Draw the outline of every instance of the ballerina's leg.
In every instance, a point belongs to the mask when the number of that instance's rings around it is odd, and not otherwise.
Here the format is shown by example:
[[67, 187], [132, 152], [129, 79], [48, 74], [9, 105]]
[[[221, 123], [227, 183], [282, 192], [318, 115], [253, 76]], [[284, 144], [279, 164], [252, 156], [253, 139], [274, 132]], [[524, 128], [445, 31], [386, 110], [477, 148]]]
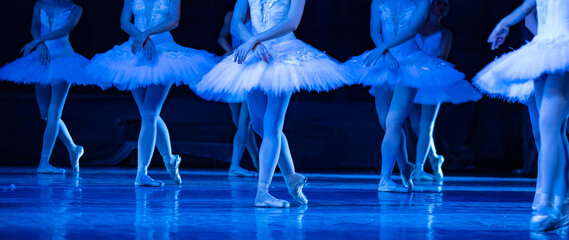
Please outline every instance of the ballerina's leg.
[[137, 176], [135, 181], [135, 185], [140, 186], [147, 186], [158, 187], [163, 186], [162, 182], [154, 180], [148, 176], [147, 170], [151, 160], [156, 144], [158, 124], [159, 116], [164, 102], [167, 96], [171, 85], [159, 84], [161, 85], [151, 85], [145, 88], [139, 88], [132, 91], [133, 95], [137, 95], [134, 99], [141, 97], [144, 99], [141, 106], [140, 111], [142, 122], [138, 142], [138, 159]]
[[47, 122], [43, 137], [41, 156], [40, 162], [37, 171], [40, 173], [65, 173], [64, 169], [56, 168], [49, 164], [49, 160], [51, 156], [56, 139], [60, 130], [60, 121], [65, 102], [67, 97], [70, 86], [70, 84], [68, 83], [63, 82], [59, 84], [51, 86], [51, 96], [47, 113]]
[[406, 180], [410, 190], [412, 190], [413, 186], [411, 177], [415, 167], [410, 163], [407, 162], [406, 147], [402, 142], [405, 138], [405, 134], [402, 127], [405, 120], [410, 113], [417, 90], [412, 88], [402, 86], [398, 86], [395, 90], [393, 96], [386, 119], [386, 130], [381, 149], [382, 155], [382, 165], [380, 186], [377, 190], [384, 191], [403, 191], [403, 189], [395, 184], [391, 178], [394, 165], [396, 161], [398, 162], [400, 169], [403, 173], [402, 175], [408, 177], [403, 179], [405, 184]]

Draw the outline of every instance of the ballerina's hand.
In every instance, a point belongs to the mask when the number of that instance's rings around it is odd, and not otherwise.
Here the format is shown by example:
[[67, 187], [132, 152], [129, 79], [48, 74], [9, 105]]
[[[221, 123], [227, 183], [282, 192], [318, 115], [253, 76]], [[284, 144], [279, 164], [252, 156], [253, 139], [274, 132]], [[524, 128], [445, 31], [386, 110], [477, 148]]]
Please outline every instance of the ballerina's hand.
[[492, 44], [490, 49], [494, 50], [498, 49], [505, 41], [505, 40], [509, 33], [509, 27], [504, 24], [500, 23], [494, 28], [494, 29], [490, 35], [487, 41], [487, 42]]
[[246, 59], [248, 55], [253, 49], [256, 43], [254, 41], [250, 40], [247, 41], [239, 46], [234, 52], [234, 61], [238, 63], [238, 64], [242, 64]]
[[145, 43], [143, 47], [143, 51], [144, 57], [148, 59], [149, 60], [151, 60], [155, 57], [156, 53], [155, 45], [151, 39], [148, 39]]
[[27, 44], [21, 49], [19, 53], [24, 55], [25, 56], [29, 55], [38, 45], [41, 42], [39, 41], [34, 39], [34, 40]]
[[49, 50], [46, 45], [42, 43], [37, 46], [37, 49], [39, 56], [40, 63], [43, 65], [47, 65], [49, 64], [51, 60], [51, 56]]
[[399, 64], [395, 58], [388, 52], [384, 55], [384, 60], [386, 64], [390, 70], [395, 71], [399, 69]]
[[271, 56], [267, 48], [263, 44], [259, 43], [257, 44], [256, 44], [253, 50], [254, 52], [261, 61], [265, 61], [263, 62], [269, 63]]
[[375, 66], [378, 61], [384, 56], [385, 49], [381, 48], [377, 48], [373, 50], [365, 57], [364, 62], [364, 66], [368, 67], [373, 66]]
[[131, 50], [133, 54], [136, 54], [143, 49], [143, 47], [148, 38], [148, 35], [144, 33], [142, 33], [135, 37], [134, 37], [132, 41]]

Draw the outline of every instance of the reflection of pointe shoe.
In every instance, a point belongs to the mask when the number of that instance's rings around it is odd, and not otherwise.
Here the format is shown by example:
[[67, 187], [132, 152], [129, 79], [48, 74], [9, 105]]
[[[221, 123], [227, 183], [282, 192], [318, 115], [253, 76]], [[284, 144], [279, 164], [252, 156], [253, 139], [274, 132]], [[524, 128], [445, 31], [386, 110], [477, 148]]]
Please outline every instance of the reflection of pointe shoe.
[[422, 170], [416, 169], [415, 172], [413, 179], [416, 181], [431, 181], [435, 180], [435, 176], [431, 174], [427, 173], [426, 172]]
[[295, 200], [302, 204], [306, 204], [309, 202], [308, 201], [302, 190], [307, 181], [307, 178], [303, 175], [298, 173], [294, 173], [284, 177], [289, 193]]
[[170, 161], [164, 160], [165, 165], [167, 172], [172, 180], [173, 180], [175, 184], [179, 185], [183, 182], [179, 173], [179, 166], [181, 162], [181, 157], [178, 155], [173, 155], [173, 157]]
[[258, 190], [256, 195], [255, 202], [255, 207], [277, 208], [288, 208], [290, 205], [288, 201], [277, 199], [272, 196], [267, 192], [259, 191]]
[[53, 166], [48, 164], [44, 166], [38, 166], [37, 171], [38, 174], [65, 174], [65, 169], [53, 167]]
[[82, 146], [78, 145], [70, 152], [69, 151], [69, 155], [71, 166], [74, 172], [79, 172], [79, 161], [81, 157], [82, 157], [84, 153], [84, 149]]
[[245, 169], [241, 168], [236, 168], [238, 169], [230, 169], [228, 173], [229, 176], [232, 177], [240, 177], [253, 178], [257, 176], [257, 173], [252, 171], [249, 171]]
[[409, 189], [405, 187], [393, 182], [394, 181], [380, 181], [380, 183], [377, 190], [380, 192], [390, 192], [405, 193], [409, 192]]
[[164, 183], [160, 181], [155, 180], [146, 175], [142, 175], [144, 176], [138, 177], [138, 175], [135, 181], [135, 186], [146, 187], [163, 187], [164, 185]]
[[437, 157], [433, 159], [429, 159], [434, 174], [435, 180], [435, 181], [440, 182], [442, 182], [444, 177], [442, 169], [442, 166], [445, 160], [445, 159], [442, 155], [438, 155]]
[[414, 178], [415, 170], [415, 166], [413, 163], [407, 162], [406, 163], [405, 169], [400, 169], [400, 173], [402, 180], [404, 186], [410, 189], [409, 190], [409, 191], [413, 191], [414, 187], [413, 178]]

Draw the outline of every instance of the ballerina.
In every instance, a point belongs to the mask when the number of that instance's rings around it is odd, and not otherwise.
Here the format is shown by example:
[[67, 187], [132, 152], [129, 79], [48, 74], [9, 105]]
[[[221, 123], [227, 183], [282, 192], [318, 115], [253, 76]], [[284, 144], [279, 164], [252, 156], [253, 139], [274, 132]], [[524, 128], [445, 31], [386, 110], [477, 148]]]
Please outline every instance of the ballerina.
[[[446, 88], [441, 88], [439, 94], [445, 98], [436, 104], [417, 104], [418, 108], [413, 108], [413, 114], [418, 117], [410, 117], [411, 122], [418, 135], [418, 139], [416, 147], [415, 174], [414, 176], [415, 180], [426, 180], [430, 181], [434, 180], [442, 184], [443, 176], [442, 166], [444, 162], [444, 157], [438, 154], [435, 146], [433, 136], [436, 120], [441, 104], [445, 102], [456, 104], [472, 101], [478, 101], [483, 96], [467, 81], [460, 81]], [[416, 40], [422, 51], [434, 57], [437, 57], [446, 61], [450, 52], [452, 44], [452, 32], [441, 25], [441, 19], [446, 16], [449, 10], [449, 5], [448, 0], [434, 0], [431, 6], [427, 22], [416, 36]], [[434, 175], [429, 174], [424, 171], [424, 166], [428, 156]]]
[[569, 80], [566, 74], [569, 69], [569, 39], [569, 2], [556, 0], [525, 0], [520, 6], [499, 22], [488, 38], [492, 50], [499, 48], [504, 42], [509, 32], [509, 27], [519, 22], [529, 15], [533, 9], [537, 7], [537, 17], [538, 21], [537, 34], [532, 41], [518, 49], [495, 60], [478, 73], [474, 80], [475, 85], [492, 96], [499, 96], [512, 101], [525, 102], [534, 92], [539, 124], [539, 138], [535, 140], [539, 146], [538, 167], [538, 178], [534, 200], [530, 229], [536, 231], [545, 231], [555, 229], [564, 225], [563, 215], [567, 214], [562, 210], [564, 201], [567, 195], [568, 179], [568, 162], [567, 139], [563, 135], [569, 108]]
[[[181, 0], [125, 0], [121, 16], [121, 26], [124, 31], [131, 36], [130, 40], [102, 54], [97, 54], [91, 61], [87, 68], [87, 72], [100, 81], [111, 84], [120, 90], [127, 90], [131, 91], [140, 113], [142, 120], [140, 134], [138, 140], [138, 165], [135, 186], [163, 187], [163, 182], [154, 180], [148, 176], [147, 170], [156, 146], [162, 156], [168, 173], [175, 184], [181, 184], [182, 180], [179, 173], [180, 156], [172, 154], [169, 132], [167, 126], [159, 115], [170, 88], [174, 84], [186, 84], [193, 87], [197, 81], [215, 65], [215, 56], [205, 51], [182, 47], [175, 43], [170, 32], [178, 26], [180, 15]], [[134, 24], [130, 21], [134, 14]]]
[[79, 172], [79, 161], [84, 152], [83, 147], [75, 144], [64, 122], [61, 117], [64, 106], [71, 84], [93, 84], [84, 72], [84, 67], [89, 63], [88, 59], [74, 52], [69, 40], [69, 35], [78, 23], [82, 14], [82, 8], [70, 0], [40, 0], [35, 3], [34, 7], [31, 32], [34, 39], [21, 50], [24, 56], [0, 68], [0, 79], [11, 81], [17, 83], [34, 84], [37, 102], [39, 107], [42, 120], [46, 122], [43, 138], [40, 162], [37, 169], [37, 173], [65, 173], [65, 169], [53, 167], [49, 162], [55, 142], [58, 137], [63, 142], [69, 153], [71, 166], [74, 172]]
[[[246, 147], [256, 169], [258, 169], [258, 147], [255, 138], [255, 134], [251, 127], [251, 120], [247, 106], [247, 102], [246, 101], [242, 103], [228, 103], [231, 113], [233, 122], [237, 128], [237, 131], [234, 137], [233, 144], [233, 149], [231, 163], [229, 170], [229, 176], [244, 177], [255, 177], [258, 175], [255, 172], [249, 171], [241, 167], [240, 164], [245, 149]], [[224, 18], [224, 23], [218, 37], [218, 44], [226, 51], [226, 55], [231, 54], [242, 42], [240, 38], [232, 34], [231, 37], [231, 44], [227, 39], [230, 34], [230, 27], [233, 16], [233, 11], [229, 11]], [[246, 25], [249, 32], [251, 28], [250, 16], [246, 16]]]
[[[307, 204], [308, 200], [301, 190], [306, 182], [306, 176], [296, 173], [286, 136], [282, 132], [286, 112], [292, 94], [302, 89], [310, 91], [328, 91], [349, 83], [348, 75], [344, 70], [340, 63], [307, 44], [297, 39], [293, 33], [299, 24], [304, 10], [305, 0], [237, 0], [230, 31], [244, 41], [236, 51], [217, 65], [196, 85], [196, 92], [205, 99], [229, 102], [243, 102], [246, 98], [251, 116], [253, 128], [263, 139], [260, 147], [259, 158], [260, 171], [255, 202], [255, 207], [274, 207], [281, 208], [290, 206], [289, 202], [275, 198], [269, 194], [268, 189], [273, 177], [277, 162], [289, 191], [293, 198], [302, 204]], [[253, 29], [249, 32], [244, 23], [247, 10], [249, 8]]]
[[[346, 64], [363, 85], [372, 87], [375, 97], [376, 109], [381, 127], [386, 131], [381, 148], [382, 158], [381, 179], [379, 184], [378, 191], [389, 192], [406, 192], [414, 190], [413, 178], [415, 166], [407, 160], [405, 134], [402, 127], [411, 110], [413, 102], [424, 104], [437, 104], [447, 98], [439, 93], [441, 89], [453, 85], [460, 81], [464, 81], [464, 75], [452, 68], [452, 64], [440, 59], [428, 55], [420, 50], [414, 38], [427, 20], [431, 1], [427, 0], [373, 0], [371, 9], [370, 34], [377, 48], [349, 60]], [[392, 180], [392, 173], [396, 161], [399, 167], [404, 186], [400, 186]]]

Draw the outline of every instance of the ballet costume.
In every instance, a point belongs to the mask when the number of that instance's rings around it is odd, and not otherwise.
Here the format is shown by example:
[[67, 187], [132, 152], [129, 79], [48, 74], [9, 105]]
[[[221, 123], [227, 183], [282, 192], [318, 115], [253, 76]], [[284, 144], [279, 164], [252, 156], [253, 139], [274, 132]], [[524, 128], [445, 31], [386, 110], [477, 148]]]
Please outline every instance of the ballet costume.
[[[29, 54], [3, 66], [0, 70], [0, 80], [5, 80], [20, 84], [37, 84], [45, 86], [54, 86], [63, 83], [67, 83], [73, 85], [97, 85], [101, 86], [86, 74], [85, 69], [90, 60], [75, 52], [70, 43], [69, 39], [69, 35], [57, 39], [44, 41], [50, 55], [50, 59], [49, 63], [45, 65], [40, 62], [40, 55], [37, 50]], [[47, 12], [42, 7], [40, 10], [40, 34], [43, 36], [52, 32], [58, 30], [67, 25], [73, 9], [78, 6], [74, 5], [69, 9], [60, 12], [54, 16], [49, 16]], [[69, 151], [69, 155], [72, 168], [75, 172], [79, 172], [79, 160], [85, 152], [82, 146], [76, 145], [75, 149]]]
[[[559, 0], [537, 0], [538, 31], [536, 36], [528, 43], [516, 50], [501, 56], [488, 65], [474, 77], [473, 83], [486, 94], [513, 102], [525, 103], [534, 91], [534, 80], [546, 75], [565, 75], [569, 69], [569, 1]], [[558, 223], [567, 222], [567, 209], [569, 205], [565, 196], [548, 196], [548, 194], [536, 192], [533, 207], [534, 212], [530, 226], [532, 230], [548, 230], [560, 227]]]
[[[413, 38], [399, 45], [389, 49], [390, 54], [397, 60], [399, 67], [397, 70], [390, 70], [384, 61], [379, 61], [373, 66], [365, 66], [364, 61], [371, 51], [368, 51], [359, 56], [353, 57], [345, 63], [346, 66], [354, 76], [355, 83], [374, 88], [381, 87], [387, 90], [392, 90], [397, 86], [404, 86], [418, 89], [415, 102], [421, 104], [430, 104], [434, 105], [443, 102], [457, 102], [466, 101], [458, 96], [450, 96], [441, 93], [441, 89], [445, 89], [461, 82], [465, 82], [464, 78], [464, 74], [454, 69], [452, 64], [437, 57], [431, 56], [420, 49], [417, 41]], [[409, 25], [412, 17], [417, 8], [417, 2], [415, 1], [402, 9], [400, 14], [395, 14], [397, 7], [390, 6], [386, 3], [380, 5], [376, 11], [380, 12], [382, 24], [382, 36], [385, 42], [391, 40], [400, 32], [406, 29]], [[400, 24], [395, 25], [395, 21]]]
[[[230, 55], [214, 67], [196, 86], [195, 92], [204, 99], [211, 100], [236, 103], [245, 101], [249, 93], [256, 92], [261, 92], [268, 97], [276, 97], [282, 94], [291, 94], [301, 90], [312, 91], [329, 91], [350, 83], [349, 75], [339, 62], [311, 46], [297, 39], [292, 32], [275, 39], [261, 42], [267, 49], [271, 56], [268, 63], [261, 60], [252, 51], [240, 65], [234, 61], [234, 54]], [[290, 8], [291, 0], [249, 0], [252, 28], [253, 35], [266, 31], [286, 19]], [[307, 204], [307, 199], [301, 191], [306, 182], [306, 177], [293, 171], [292, 173], [284, 176], [285, 182], [292, 197], [302, 204]], [[256, 207], [288, 207], [289, 203], [285, 201], [276, 199], [268, 194], [268, 183], [259, 183], [255, 203]]]
[[[438, 94], [437, 99], [442, 100], [438, 103], [446, 103], [459, 104], [471, 101], [477, 101], [481, 99], [482, 95], [471, 83], [466, 80], [459, 80], [450, 85], [440, 88], [436, 94]], [[441, 55], [444, 49], [441, 48], [443, 32], [448, 30], [444, 29], [428, 36], [424, 36], [420, 34], [417, 34], [415, 39], [420, 49], [424, 52], [433, 57], [437, 57]], [[416, 97], [415, 102], [420, 103], [430, 102], [429, 98], [429, 94], [418, 95]]]
[[[150, 85], [164, 84], [187, 85], [191, 88], [218, 62], [216, 56], [204, 50], [198, 50], [181, 46], [175, 42], [170, 32], [166, 32], [149, 36], [155, 45], [156, 55], [151, 61], [145, 58], [142, 51], [136, 54], [132, 54], [131, 47], [133, 42], [132, 38], [128, 41], [115, 47], [109, 51], [95, 56], [87, 67], [87, 72], [93, 77], [100, 81], [108, 83], [120, 90], [132, 90], [138, 88], [143, 88]], [[134, 24], [140, 31], [144, 31], [165, 21], [169, 15], [169, 6], [170, 0], [155, 0], [153, 7], [152, 15], [148, 16], [144, 0], [132, 0]]]
[[[292, 32], [280, 37], [262, 43], [268, 50], [271, 56], [269, 63], [262, 62], [254, 53], [250, 53], [243, 64], [234, 63], [234, 55], [230, 55], [214, 67], [197, 85], [195, 90], [198, 95], [205, 99], [210, 100], [237, 103], [245, 101], [248, 93], [255, 90], [260, 90], [266, 94], [275, 96], [284, 93], [293, 93], [301, 90], [322, 92], [335, 89], [349, 83], [349, 75], [338, 61], [313, 47], [297, 39]], [[284, 20], [287, 15], [291, 0], [249, 0], [251, 15], [252, 31], [254, 35], [267, 30]]]
[[[69, 35], [61, 38], [44, 42], [48, 49], [51, 58], [49, 64], [43, 65], [40, 61], [40, 57], [39, 52], [35, 51], [26, 56], [19, 58], [12, 62], [7, 64], [0, 69], [0, 79], [22, 84], [56, 85], [63, 82], [69, 83], [73, 85], [92, 85], [97, 83], [85, 73], [85, 66], [89, 63], [88, 59], [75, 52], [70, 43], [69, 39]], [[42, 36], [57, 30], [67, 25], [69, 20], [70, 15], [75, 5], [68, 10], [62, 11], [55, 16], [49, 16], [43, 8], [40, 9], [41, 33]]]
[[[142, 50], [136, 54], [131, 52], [132, 39], [104, 53], [96, 55], [87, 67], [87, 72], [93, 77], [120, 90], [132, 90], [149, 87], [153, 85], [163, 85], [167, 86], [184, 84], [193, 87], [215, 64], [218, 57], [205, 51], [182, 47], [175, 42], [170, 32], [165, 32], [149, 36], [155, 46], [155, 56], [150, 60], [145, 57]], [[132, 12], [134, 16], [134, 25], [142, 32], [163, 22], [169, 17], [169, 10], [170, 0], [155, 0], [149, 7], [153, 7], [151, 12], [146, 10], [147, 6], [144, 0], [132, 0]], [[174, 159], [170, 161], [165, 161], [166, 169], [173, 181], [177, 184], [182, 184], [178, 169], [181, 159], [179, 155], [174, 155]], [[149, 184], [137, 181], [134, 185], [147, 186], [155, 186], [157, 182], [162, 186], [162, 182], [156, 181]]]

